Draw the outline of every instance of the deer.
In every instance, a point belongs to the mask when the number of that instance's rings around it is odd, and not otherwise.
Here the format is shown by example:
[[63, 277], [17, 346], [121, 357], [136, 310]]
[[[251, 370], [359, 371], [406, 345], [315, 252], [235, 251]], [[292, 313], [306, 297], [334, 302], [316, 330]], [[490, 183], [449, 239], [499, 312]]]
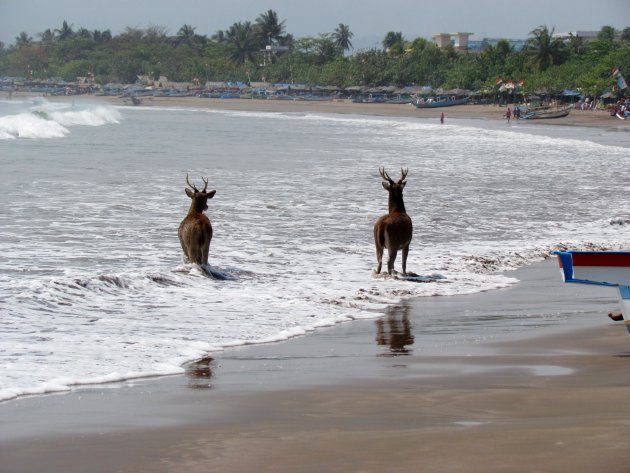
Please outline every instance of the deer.
[[406, 184], [408, 169], [401, 169], [401, 178], [395, 183], [386, 172], [384, 167], [379, 167], [383, 188], [389, 193], [388, 205], [389, 213], [378, 218], [374, 225], [374, 234], [377, 262], [376, 274], [380, 274], [382, 266], [383, 249], [387, 248], [389, 257], [387, 265], [389, 275], [394, 274], [394, 264], [398, 250], [402, 250], [402, 274], [406, 276], [406, 265], [410, 243], [412, 239], [412, 220], [406, 212], [403, 197], [403, 190]]
[[202, 178], [205, 187], [200, 191], [195, 185], [190, 183], [187, 173], [186, 178], [187, 187], [185, 191], [192, 201], [190, 207], [186, 216], [179, 225], [178, 234], [181, 246], [183, 250], [185, 258], [188, 262], [204, 265], [208, 265], [208, 260], [209, 246], [213, 235], [213, 231], [211, 223], [209, 219], [203, 212], [208, 209], [207, 201], [215, 196], [216, 190], [206, 192], [209, 180]]

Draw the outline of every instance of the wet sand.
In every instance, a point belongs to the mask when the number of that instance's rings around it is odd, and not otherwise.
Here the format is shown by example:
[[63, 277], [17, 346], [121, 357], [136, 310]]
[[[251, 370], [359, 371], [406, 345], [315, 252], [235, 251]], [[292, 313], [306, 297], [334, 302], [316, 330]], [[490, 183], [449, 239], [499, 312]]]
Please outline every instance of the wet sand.
[[[412, 299], [390, 309], [381, 319], [349, 322], [283, 343], [231, 349], [191, 367], [185, 376], [140, 381], [116, 387], [97, 386], [66, 394], [22, 399], [0, 404], [0, 472], [125, 472], [378, 472], [411, 471], [434, 472], [630, 472], [630, 407], [626, 401], [630, 386], [630, 338], [622, 323], [612, 323], [605, 314], [618, 306], [613, 289], [562, 284], [555, 262], [548, 261], [511, 273], [522, 282], [510, 288], [471, 295]], [[423, 315], [442, 314], [445, 338], [426, 337]], [[495, 328], [480, 336], [467, 329], [471, 320], [485, 320]], [[523, 332], [507, 335], [500, 329], [502, 323], [519, 324]], [[547, 324], [548, 319], [566, 318], [565, 324]]]
[[[240, 99], [216, 99], [193, 97], [142, 97], [142, 106], [161, 106], [205, 108], [223, 110], [290, 113], [294, 112], [335, 113], [380, 116], [413, 117], [435, 119], [438, 123], [441, 113], [445, 113], [445, 124], [451, 119], [475, 119], [505, 121], [504, 116], [506, 108], [495, 105], [463, 105], [434, 109], [419, 109], [410, 104], [366, 104], [354, 103], [350, 100], [319, 101]], [[530, 125], [563, 125], [618, 128], [626, 130], [630, 129], [630, 120], [621, 120], [604, 111], [589, 111], [573, 110], [567, 117], [542, 120], [520, 120], [519, 123]], [[115, 105], [131, 105], [128, 99], [109, 96], [56, 96], [45, 98], [51, 101], [67, 101], [96, 100]], [[29, 95], [22, 94], [15, 97], [19, 99]]]

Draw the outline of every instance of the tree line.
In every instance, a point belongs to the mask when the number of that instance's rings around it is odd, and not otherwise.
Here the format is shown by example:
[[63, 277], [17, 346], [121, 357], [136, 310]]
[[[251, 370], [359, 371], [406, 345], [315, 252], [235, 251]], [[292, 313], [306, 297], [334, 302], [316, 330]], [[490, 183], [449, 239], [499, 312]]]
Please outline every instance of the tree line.
[[23, 32], [8, 46], [0, 43], [0, 76], [39, 78], [58, 78], [73, 82], [78, 77], [93, 76], [97, 83], [134, 83], [138, 76], [165, 77], [175, 82], [236, 81], [331, 85], [339, 87], [360, 86], [401, 86], [412, 85], [477, 90], [492, 89], [499, 80], [521, 82], [527, 90], [560, 91], [566, 88], [577, 89], [593, 95], [611, 89], [614, 83], [610, 72], [614, 66], [630, 77], [630, 26], [620, 32], [609, 26], [602, 27], [595, 40], [586, 42], [578, 36], [564, 40], [554, 37], [554, 29], [542, 24], [531, 31], [522, 50], [515, 50], [506, 39], [485, 45], [480, 52], [458, 51], [452, 45], [440, 49], [431, 41], [420, 37], [408, 40], [400, 32], [390, 31], [384, 36], [382, 47], [355, 51], [352, 44], [353, 33], [348, 25], [341, 23], [330, 33], [298, 38], [286, 32], [286, 20], [280, 20], [275, 10], [266, 10], [253, 21], [239, 21], [209, 37], [197, 34], [195, 27], [185, 24], [172, 36], [165, 27], [127, 28], [118, 35], [105, 31], [76, 28], [64, 21], [59, 29], [47, 29], [35, 39]]

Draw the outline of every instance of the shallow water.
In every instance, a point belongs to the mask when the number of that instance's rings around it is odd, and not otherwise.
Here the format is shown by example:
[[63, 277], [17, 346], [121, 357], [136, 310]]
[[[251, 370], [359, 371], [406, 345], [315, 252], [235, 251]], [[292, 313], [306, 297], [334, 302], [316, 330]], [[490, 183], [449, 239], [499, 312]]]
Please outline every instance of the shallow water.
[[[252, 113], [158, 107], [111, 107], [100, 103], [55, 104], [40, 102], [0, 102], [0, 305], [2, 316], [0, 347], [0, 398], [68, 389], [72, 385], [182, 372], [184, 363], [229, 346], [280, 340], [345, 320], [380, 316], [384, 308], [407, 297], [472, 293], [512, 285], [517, 279], [495, 273], [538, 260], [560, 245], [614, 247], [627, 241], [629, 144], [602, 131], [582, 128], [506, 126], [451, 120], [445, 126], [422, 120], [337, 115]], [[378, 173], [381, 164], [394, 176], [400, 167], [410, 168], [404, 201], [415, 226], [408, 268], [431, 281], [420, 283], [374, 276], [373, 221], [388, 208]], [[190, 203], [184, 192], [186, 172], [198, 183], [206, 176], [217, 193], [207, 210], [215, 229], [210, 251], [210, 269], [221, 278], [211, 278], [198, 267], [183, 263], [176, 230]], [[484, 320], [472, 320], [466, 330], [484, 331]]]

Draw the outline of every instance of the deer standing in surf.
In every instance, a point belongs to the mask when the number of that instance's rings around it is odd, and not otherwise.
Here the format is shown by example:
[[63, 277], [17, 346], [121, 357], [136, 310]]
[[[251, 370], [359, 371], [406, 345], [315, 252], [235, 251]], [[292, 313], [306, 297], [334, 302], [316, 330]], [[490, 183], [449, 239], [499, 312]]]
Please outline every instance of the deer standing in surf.
[[389, 195], [388, 203], [389, 213], [380, 217], [374, 224], [374, 235], [376, 250], [377, 263], [376, 274], [381, 273], [383, 253], [386, 247], [388, 251], [388, 274], [394, 274], [394, 263], [399, 249], [402, 253], [402, 274], [407, 274], [406, 265], [412, 234], [412, 220], [406, 212], [403, 197], [403, 190], [406, 184], [406, 177], [409, 169], [401, 169], [401, 178], [394, 183], [383, 167], [379, 169], [384, 189], [388, 191]]
[[207, 265], [208, 261], [209, 246], [212, 238], [213, 232], [212, 226], [210, 220], [203, 212], [208, 209], [207, 201], [215, 196], [216, 190], [206, 192], [208, 184], [208, 180], [203, 178], [204, 186], [203, 190], [198, 190], [195, 185], [191, 184], [187, 174], [186, 182], [189, 187], [185, 189], [186, 194], [190, 197], [192, 201], [188, 212], [186, 216], [179, 225], [178, 234], [179, 238], [185, 257], [188, 262], [195, 263], [201, 265]]

